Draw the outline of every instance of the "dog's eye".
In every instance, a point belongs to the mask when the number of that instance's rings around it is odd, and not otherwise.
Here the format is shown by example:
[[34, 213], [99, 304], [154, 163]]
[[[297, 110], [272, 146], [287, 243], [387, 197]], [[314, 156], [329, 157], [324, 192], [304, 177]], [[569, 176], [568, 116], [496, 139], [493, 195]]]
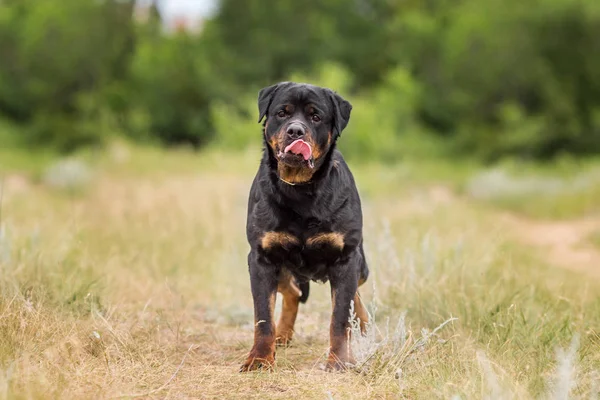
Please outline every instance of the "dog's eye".
[[313, 114], [312, 117], [312, 121], [315, 122], [320, 122], [321, 120], [320, 116], [316, 114]]
[[280, 110], [277, 114], [278, 117], [282, 118], [286, 117], [286, 113], [285, 110]]

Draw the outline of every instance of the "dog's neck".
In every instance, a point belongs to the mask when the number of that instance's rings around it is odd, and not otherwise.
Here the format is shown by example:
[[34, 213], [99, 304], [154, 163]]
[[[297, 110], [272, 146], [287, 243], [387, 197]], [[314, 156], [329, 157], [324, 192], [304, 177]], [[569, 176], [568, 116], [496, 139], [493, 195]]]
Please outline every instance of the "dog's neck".
[[[287, 181], [284, 179], [280, 177], [279, 176], [279, 180], [284, 183], [291, 186], [295, 186], [299, 184]], [[306, 182], [309, 183], [311, 182]]]
[[282, 163], [278, 162], [277, 165], [277, 173], [279, 180], [285, 183], [293, 186], [298, 185], [308, 184], [311, 180], [317, 169], [312, 169], [304, 167], [291, 167]]
[[327, 153], [320, 158], [316, 160], [314, 168], [300, 167], [293, 167], [279, 162], [269, 147], [265, 148], [265, 160], [266, 164], [278, 181], [286, 187], [293, 187], [302, 188], [319, 182], [322, 177], [326, 175], [329, 168], [329, 162], [335, 150], [335, 145], [332, 145]]

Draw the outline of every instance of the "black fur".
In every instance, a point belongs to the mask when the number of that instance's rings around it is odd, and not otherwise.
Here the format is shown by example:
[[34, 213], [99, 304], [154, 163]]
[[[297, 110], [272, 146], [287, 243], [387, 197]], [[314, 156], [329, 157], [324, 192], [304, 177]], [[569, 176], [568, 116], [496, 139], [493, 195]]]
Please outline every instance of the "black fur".
[[[291, 272], [302, 292], [301, 303], [308, 299], [309, 281], [329, 281], [336, 294], [332, 325], [332, 335], [343, 335], [347, 326], [350, 303], [357, 290], [359, 281], [364, 282], [369, 274], [363, 249], [361, 201], [351, 172], [342, 155], [336, 148], [336, 141], [349, 122], [352, 106], [338, 94], [329, 89], [306, 84], [284, 82], [261, 90], [258, 98], [259, 122], [266, 118], [263, 125], [264, 153], [249, 194], [247, 221], [247, 238], [251, 248], [248, 258], [256, 321], [265, 321], [256, 326], [256, 336], [271, 336], [273, 327], [269, 299], [277, 289], [277, 282], [284, 267]], [[286, 135], [286, 129], [293, 121], [307, 128], [306, 137], [314, 143], [313, 154], [319, 153], [312, 168], [302, 157], [280, 153], [294, 140]], [[284, 164], [310, 175], [310, 179], [291, 185], [280, 174], [279, 167]], [[310, 244], [312, 239], [328, 233], [335, 238], [343, 237], [343, 247], [338, 246], [334, 240]], [[297, 239], [276, 241], [264, 247], [265, 236], [274, 233]], [[255, 341], [254, 355], [260, 352]], [[320, 121], [316, 121], [313, 112], [318, 114]]]
[[302, 294], [299, 299], [300, 302], [302, 303], [306, 303], [306, 300], [307, 302], [309, 296], [310, 286], [309, 282], [308, 281], [306, 282], [301, 282], [299, 285], [300, 291], [301, 289]]

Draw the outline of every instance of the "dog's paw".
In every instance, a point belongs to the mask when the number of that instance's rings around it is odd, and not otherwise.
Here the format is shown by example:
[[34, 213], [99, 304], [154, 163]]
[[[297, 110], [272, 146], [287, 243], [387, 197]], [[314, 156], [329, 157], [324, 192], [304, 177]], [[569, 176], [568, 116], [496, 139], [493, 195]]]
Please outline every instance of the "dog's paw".
[[350, 369], [348, 365], [336, 361], [332, 362], [328, 361], [324, 369], [328, 372], [345, 372]]
[[264, 356], [266, 357], [260, 357], [250, 354], [244, 364], [240, 368], [239, 372], [247, 372], [257, 370], [263, 370], [272, 371], [275, 364], [275, 359], [274, 355]]
[[280, 334], [282, 335], [277, 335], [276, 342], [276, 346], [281, 347], [287, 347], [291, 345], [292, 341], [292, 335], [290, 334]]
[[345, 357], [341, 358], [330, 352], [327, 362], [325, 366], [325, 370], [329, 372], [344, 372], [352, 369], [355, 367], [356, 363], [353, 357]]

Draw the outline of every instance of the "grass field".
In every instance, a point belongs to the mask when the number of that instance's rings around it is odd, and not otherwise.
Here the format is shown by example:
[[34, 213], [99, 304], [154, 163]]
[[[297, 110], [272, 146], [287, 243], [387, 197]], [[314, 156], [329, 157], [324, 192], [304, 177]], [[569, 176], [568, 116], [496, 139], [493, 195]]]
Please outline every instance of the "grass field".
[[[365, 218], [365, 245], [372, 274], [363, 292], [375, 321], [368, 336], [354, 341], [359, 364], [355, 371], [343, 374], [321, 371], [327, 352], [330, 303], [328, 286], [312, 284], [309, 302], [300, 308], [294, 345], [278, 350], [276, 371], [239, 374], [238, 369], [251, 345], [253, 317], [246, 260], [245, 222], [246, 198], [260, 153], [255, 150], [233, 154], [216, 151], [198, 154], [182, 151], [167, 152], [118, 146], [105, 153], [84, 155], [82, 160], [49, 169], [50, 160], [32, 161], [24, 154], [1, 158], [3, 189], [0, 240], [0, 398], [278, 398], [282, 399], [447, 398], [598, 398], [600, 379], [600, 249], [597, 244], [600, 204], [600, 185], [590, 167], [581, 173], [588, 177], [582, 184], [541, 184], [547, 191], [514, 190], [513, 202], [494, 194], [494, 178], [467, 165], [415, 164], [386, 167], [376, 164], [352, 165], [362, 194]], [[547, 172], [537, 174], [531, 175], [547, 180]], [[514, 188], [536, 186], [520, 182]]]

